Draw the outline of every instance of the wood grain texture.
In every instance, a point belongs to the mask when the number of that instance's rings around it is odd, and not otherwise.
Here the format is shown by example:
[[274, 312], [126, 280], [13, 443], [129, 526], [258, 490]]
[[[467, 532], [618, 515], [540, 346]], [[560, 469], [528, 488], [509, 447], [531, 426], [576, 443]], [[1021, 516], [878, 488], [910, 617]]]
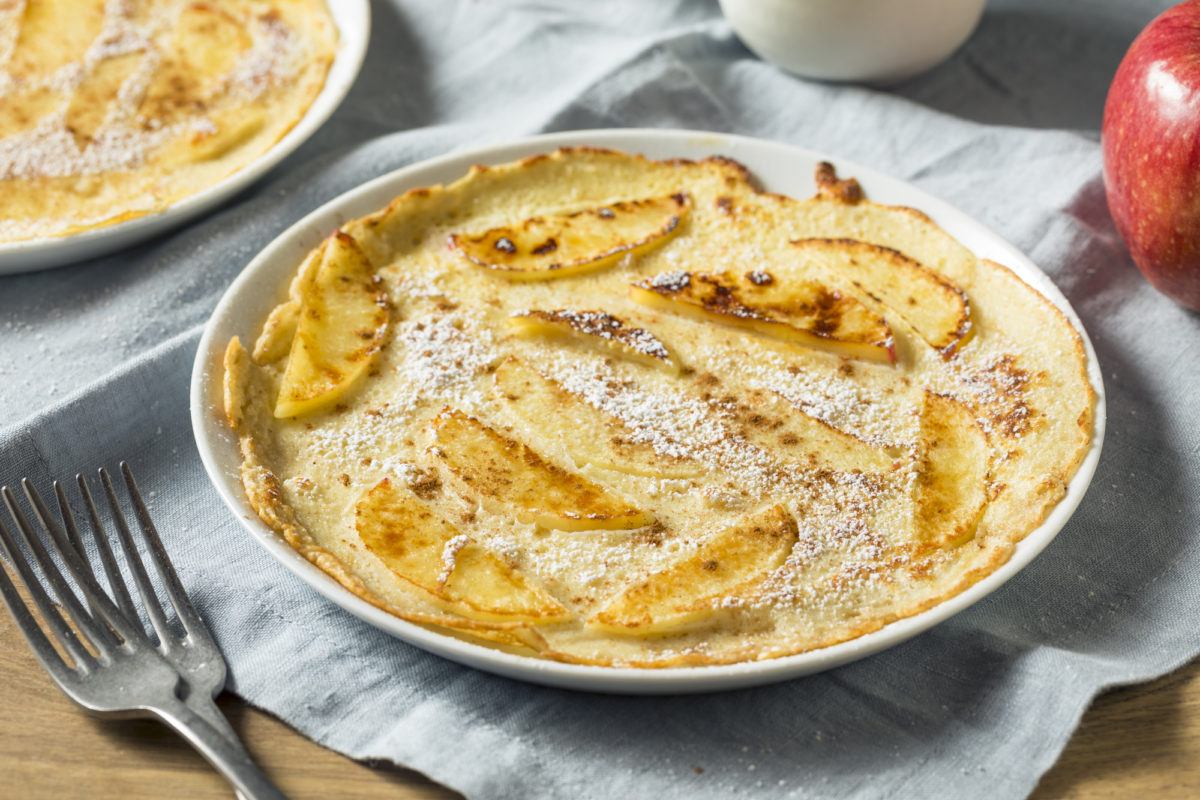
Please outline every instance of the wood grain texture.
[[[228, 800], [233, 796], [227, 784], [194, 751], [163, 726], [152, 720], [103, 720], [85, 715], [59, 691], [37, 662], [5, 611], [0, 607], [0, 797], [33, 800], [86, 797], [90, 800], [160, 800], [166, 796], [197, 800]], [[257, 762], [292, 800], [343, 798], [425, 800], [459, 797], [411, 770], [357, 763], [309, 741], [272, 716], [256, 710], [227, 694], [220, 699], [222, 707]]]
[[[49, 680], [4, 612], [0, 612], [0, 796], [45, 800], [84, 796], [94, 800], [158, 800], [163, 797], [226, 800], [232, 796], [224, 781], [194, 752], [160, 725], [151, 721], [102, 721], [86, 716], [67, 700]], [[1150, 684], [1114, 691], [1098, 699], [1055, 768], [1045, 777], [1034, 796], [1038, 800], [1057, 798], [1118, 798], [1141, 797], [1169, 800], [1200, 797], [1200, 665], [1199, 661]], [[221, 705], [259, 763], [290, 797], [299, 800], [337, 797], [445, 800], [459, 796], [410, 770], [357, 763], [314, 744], [268, 714], [250, 708], [235, 698], [224, 696]]]
[[1100, 800], [1107, 798], [1171, 800], [1200, 797], [1200, 661], [1196, 661], [1151, 683], [1111, 691], [1095, 700], [1056, 766], [1046, 774], [1033, 796], [1034, 800], [1057, 798]]

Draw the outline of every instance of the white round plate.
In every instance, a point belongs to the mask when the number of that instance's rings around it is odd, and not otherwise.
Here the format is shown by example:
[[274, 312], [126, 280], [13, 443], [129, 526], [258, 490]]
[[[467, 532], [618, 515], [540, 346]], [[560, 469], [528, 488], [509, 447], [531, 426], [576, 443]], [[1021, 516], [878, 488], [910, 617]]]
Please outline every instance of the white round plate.
[[[460, 663], [517, 679], [574, 689], [620, 693], [680, 693], [722, 690], [774, 682], [826, 670], [872, 654], [906, 640], [957, 613], [996, 590], [1040, 553], [1062, 528], [1082, 499], [1099, 460], [1105, 425], [1105, 399], [1095, 354], [1078, 318], [1058, 289], [1027, 257], [984, 226], [945, 203], [905, 183], [850, 162], [800, 148], [757, 139], [697, 132], [656, 130], [605, 130], [552, 134], [429, 160], [382, 176], [324, 205], [291, 227], [261, 252], [230, 286], [209, 321], [198, 349], [191, 383], [191, 415], [197, 445], [208, 474], [227, 505], [246, 528], [276, 559], [332, 602], [369, 623], [416, 646]], [[893, 623], [876, 632], [826, 648], [777, 659], [729, 665], [656, 669], [616, 668], [566, 664], [509, 654], [442, 635], [392, 616], [356, 597], [297, 553], [262, 522], [248, 504], [239, 479], [239, 460], [235, 438], [226, 426], [221, 409], [222, 354], [233, 334], [252, 342], [270, 309], [285, 296], [287, 284], [303, 256], [342, 222], [376, 211], [407, 189], [455, 180], [475, 164], [497, 164], [566, 146], [584, 145], [614, 148], [655, 158], [729, 156], [747, 166], [770, 190], [801, 198], [814, 194], [813, 172], [817, 161], [832, 161], [842, 175], [855, 176], [873, 201], [917, 207], [979, 255], [1007, 265], [1064, 311], [1084, 339], [1091, 382], [1098, 396], [1093, 442], [1062, 500], [1043, 523], [1017, 546], [1011, 559], [998, 570], [960, 594], [920, 614]]]
[[349, 91], [359, 72], [366, 52], [371, 22], [369, 0], [330, 0], [328, 6], [338, 30], [338, 44], [336, 54], [323, 88], [300, 121], [274, 145], [258, 158], [207, 189], [184, 198], [163, 210], [124, 222], [100, 227], [61, 237], [48, 237], [0, 245], [0, 275], [32, 271], [60, 266], [109, 254], [168, 230], [213, 208], [256, 181], [311, 137], [336, 109]]

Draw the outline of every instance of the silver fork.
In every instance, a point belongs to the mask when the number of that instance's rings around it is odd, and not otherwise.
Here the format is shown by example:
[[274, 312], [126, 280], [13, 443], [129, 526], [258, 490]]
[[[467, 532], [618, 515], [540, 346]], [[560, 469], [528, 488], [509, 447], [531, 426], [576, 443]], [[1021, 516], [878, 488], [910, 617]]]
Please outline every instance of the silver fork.
[[[28, 479], [21, 486], [48, 541], [43, 543], [7, 485], [0, 492], [21, 540], [19, 544], [0, 521], [0, 548], [21, 579], [47, 628], [71, 660], [62, 659], [24, 602], [6, 570], [0, 564], [0, 595], [40, 662], [68, 697], [92, 713], [121, 717], [150, 716], [158, 718], [179, 733], [234, 785], [239, 795], [254, 800], [284, 797], [249, 757], [212, 698], [224, 686], [225, 664], [205, 625], [187, 597], [155, 529], [128, 466], [123, 462], [120, 469], [151, 556], [185, 635], [179, 636], [170, 626], [139, 555], [107, 470], [99, 472], [120, 544], [158, 640], [157, 648], [146, 634], [113, 555], [87, 481], [77, 476], [103, 567], [116, 602], [101, 589], [86, 558], [76, 521], [62, 486], [55, 482], [55, 493], [62, 519], [60, 526]], [[46, 544], [64, 564], [86, 602], [86, 609], [65, 581]], [[27, 561], [21, 543], [32, 556], [57, 599], [57, 607]], [[67, 625], [62, 610], [75, 626]]]

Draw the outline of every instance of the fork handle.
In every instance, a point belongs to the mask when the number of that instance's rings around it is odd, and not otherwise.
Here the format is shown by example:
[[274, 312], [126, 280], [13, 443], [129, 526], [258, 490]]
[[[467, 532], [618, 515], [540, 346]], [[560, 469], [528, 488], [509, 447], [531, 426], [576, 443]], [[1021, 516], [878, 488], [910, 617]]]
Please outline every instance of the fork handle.
[[[246, 754], [244, 746], [229, 722], [216, 703], [215, 699], [204, 692], [193, 692], [186, 696], [184, 702], [191, 710], [207, 722], [240, 753]], [[235, 790], [236, 800], [252, 800], [240, 791]]]
[[248, 800], [286, 800], [285, 796], [258, 767], [244, 750], [231, 743], [225, 736], [181, 701], [160, 705], [151, 709], [160, 719], [182, 736], [218, 771], [234, 786], [238, 794]]

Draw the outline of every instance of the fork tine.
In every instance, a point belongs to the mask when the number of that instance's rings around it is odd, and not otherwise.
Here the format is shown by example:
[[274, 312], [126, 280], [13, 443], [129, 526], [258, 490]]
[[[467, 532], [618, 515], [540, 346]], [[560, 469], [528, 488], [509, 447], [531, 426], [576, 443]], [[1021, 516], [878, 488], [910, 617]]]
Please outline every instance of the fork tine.
[[[0, 595], [14, 620], [34, 652], [35, 656], [57, 682], [62, 683], [70, 679], [70, 670], [48, 639], [22, 599], [6, 569], [0, 563]], [[23, 569], [17, 566], [18, 560], [24, 561], [6, 527], [0, 521], [0, 546], [8, 560], [24, 578], [28, 565]]]
[[133, 573], [135, 582], [161, 646], [165, 649], [170, 649], [174, 637], [165, 617], [162, 606], [152, 585], [130, 531], [116, 495], [110, 474], [102, 467], [99, 473], [125, 558]]
[[[98, 616], [109, 624], [115, 632], [128, 643], [134, 633], [121, 617], [120, 613], [105, 596], [85, 558], [78, 556], [75, 543], [69, 540], [48, 510], [40, 495], [28, 480], [23, 479], [22, 487], [44, 531], [48, 533], [56, 546], [63, 561], [87, 602], [93, 617]], [[114, 647], [120, 644], [101, 623], [94, 625], [98, 632], [85, 631], [93, 640], [101, 636], [107, 645]], [[65, 501], [65, 496], [55, 481], [56, 493], [61, 503]], [[64, 514], [70, 518], [69, 504]]]
[[67, 535], [69, 541], [79, 555], [81, 561], [88, 566], [88, 571], [94, 576], [86, 551], [79, 533], [71, 506], [59, 481], [55, 480], [53, 486], [56, 499]]
[[[47, 626], [71, 656], [78, 671], [85, 674], [91, 671], [96, 662], [79, 641], [50, 599], [45, 589], [32, 570], [16, 542], [5, 533], [4, 542], [10, 561], [16, 568]], [[8, 487], [0, 487], [0, 492], [21, 538], [33, 553], [42, 571], [54, 586], [61, 602], [75, 618], [71, 604], [78, 604], [73, 594], [64, 588], [60, 592], [61, 574], [57, 583], [50, 577], [52, 572], [57, 574], [57, 568], [48, 557], [21, 511]], [[78, 616], [83, 617], [82, 608]]]
[[[103, 621], [108, 620], [111, 626], [116, 609], [111, 608], [89, 570], [81, 563], [71, 543], [67, 541], [61, 528], [50, 514], [40, 495], [28, 479], [22, 479], [22, 488], [42, 527], [42, 532], [51, 537], [50, 549], [56, 550], [92, 610], [91, 614], [84, 611], [74, 590], [66, 584], [58, 567], [43, 544], [42, 538], [33, 532], [23, 514], [18, 517], [18, 526], [29, 541], [35, 557], [51, 584], [62, 605], [66, 607], [77, 627], [93, 644], [105, 658], [111, 655], [111, 650], [119, 644]], [[5, 498], [12, 511], [16, 503], [10, 496]], [[98, 610], [101, 619], [95, 618]]]
[[77, 474], [76, 479], [87, 510], [93, 535], [110, 589], [118, 607], [130, 624], [143, 631], [142, 625], [123, 577], [118, 567], [87, 481], [82, 474]]
[[[95, 579], [95, 575], [82, 542], [71, 506], [59, 481], [53, 481], [53, 487], [61, 518], [67, 535], [67, 539], [78, 555], [88, 577]], [[84, 593], [89, 609], [94, 616], [98, 613], [96, 605], [92, 597]], [[76, 580], [81, 582], [79, 576], [76, 576]], [[70, 569], [72, 564], [67, 564]]]
[[158, 573], [162, 579], [171, 602], [182, 624], [190, 636], [209, 638], [209, 632], [193, 606], [163, 545], [160, 537], [145, 505], [131, 470], [126, 461], [121, 461], [120, 467], [129, 495], [132, 501], [139, 526], [149, 546], [149, 551]]

